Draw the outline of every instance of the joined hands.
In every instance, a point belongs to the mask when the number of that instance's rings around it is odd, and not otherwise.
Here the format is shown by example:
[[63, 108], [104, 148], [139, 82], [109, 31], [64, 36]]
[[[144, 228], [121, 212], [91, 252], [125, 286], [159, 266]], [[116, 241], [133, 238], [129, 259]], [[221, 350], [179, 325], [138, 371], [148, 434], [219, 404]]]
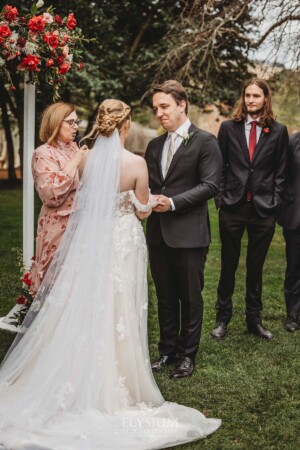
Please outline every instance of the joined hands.
[[151, 204], [152, 206], [152, 210], [155, 212], [159, 212], [161, 213], [169, 211], [173, 208], [171, 208], [171, 203], [169, 198], [163, 195], [152, 195]]

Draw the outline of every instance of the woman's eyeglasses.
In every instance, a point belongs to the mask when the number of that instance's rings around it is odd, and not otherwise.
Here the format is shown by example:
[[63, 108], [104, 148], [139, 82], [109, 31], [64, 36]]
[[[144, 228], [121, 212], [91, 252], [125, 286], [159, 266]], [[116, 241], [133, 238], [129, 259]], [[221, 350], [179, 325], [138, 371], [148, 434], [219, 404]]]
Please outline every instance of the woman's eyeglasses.
[[78, 119], [74, 120], [76, 119], [71, 119], [69, 120], [62, 120], [65, 122], [71, 127], [79, 126], [82, 121]]

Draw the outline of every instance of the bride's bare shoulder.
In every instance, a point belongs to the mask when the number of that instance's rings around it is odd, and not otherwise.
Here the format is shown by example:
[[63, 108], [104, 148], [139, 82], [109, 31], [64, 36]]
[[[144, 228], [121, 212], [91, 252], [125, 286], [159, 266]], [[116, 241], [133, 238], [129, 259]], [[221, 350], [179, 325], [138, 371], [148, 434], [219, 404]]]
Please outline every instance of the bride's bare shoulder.
[[145, 159], [142, 157], [131, 152], [127, 150], [125, 150], [124, 155], [124, 160], [136, 165], [138, 167], [146, 165]]

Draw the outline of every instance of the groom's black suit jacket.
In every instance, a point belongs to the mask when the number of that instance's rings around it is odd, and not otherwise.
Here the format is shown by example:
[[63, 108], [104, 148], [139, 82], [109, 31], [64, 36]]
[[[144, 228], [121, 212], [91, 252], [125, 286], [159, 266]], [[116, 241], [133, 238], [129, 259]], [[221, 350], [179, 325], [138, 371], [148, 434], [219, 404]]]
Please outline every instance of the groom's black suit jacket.
[[163, 213], [152, 213], [147, 222], [146, 236], [148, 245], [157, 247], [163, 240], [169, 246], [175, 248], [196, 248], [209, 246], [210, 240], [210, 235], [207, 200], [215, 196], [218, 191], [221, 176], [222, 158], [216, 138], [211, 134], [199, 129], [192, 124], [188, 131], [193, 134], [186, 143], [184, 140], [175, 153], [165, 179], [162, 174], [161, 161], [164, 143], [167, 137], [167, 133], [152, 140], [148, 145], [145, 156], [149, 172], [149, 184], [152, 194], [161, 194], [173, 199], [176, 210]]
[[232, 120], [222, 122], [218, 137], [219, 143], [223, 158], [223, 169], [221, 185], [219, 194], [216, 199], [216, 206], [229, 210], [235, 210], [239, 205], [244, 203], [248, 191], [251, 191], [253, 204], [258, 214], [261, 218], [265, 218], [277, 212], [282, 203], [285, 180], [288, 140], [287, 127], [275, 121], [267, 129], [263, 129], [255, 149], [252, 161], [250, 161], [245, 132], [245, 123]]
[[290, 137], [288, 162], [287, 173], [287, 182], [284, 194], [284, 202], [282, 208], [280, 217], [278, 221], [280, 225], [290, 230], [300, 229], [300, 132], [294, 134]]

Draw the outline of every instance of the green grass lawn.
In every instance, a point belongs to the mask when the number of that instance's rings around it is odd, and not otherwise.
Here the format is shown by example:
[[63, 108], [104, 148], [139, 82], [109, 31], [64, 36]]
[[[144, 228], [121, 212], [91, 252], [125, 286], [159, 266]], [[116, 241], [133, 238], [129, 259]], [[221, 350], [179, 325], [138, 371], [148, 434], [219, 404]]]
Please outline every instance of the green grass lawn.
[[[219, 450], [223, 449], [254, 450], [298, 450], [300, 446], [299, 426], [300, 396], [300, 377], [299, 356], [300, 332], [290, 334], [283, 330], [282, 322], [285, 315], [283, 296], [283, 279], [285, 266], [284, 253], [284, 245], [280, 228], [277, 229], [265, 266], [263, 299], [264, 307], [263, 317], [265, 325], [274, 333], [275, 339], [270, 342], [262, 341], [246, 333], [244, 316], [245, 264], [245, 243], [238, 272], [234, 300], [235, 307], [227, 338], [221, 342], [214, 342], [209, 335], [214, 323], [214, 307], [220, 264], [220, 244], [218, 236], [217, 216], [211, 203], [212, 242], [206, 266], [204, 298], [205, 304], [204, 323], [201, 346], [197, 359], [197, 370], [190, 379], [173, 381], [168, 379], [169, 369], [155, 377], [166, 400], [175, 401], [199, 409], [207, 416], [221, 418], [223, 422], [221, 428], [207, 439], [175, 448], [180, 449], [200, 449]], [[20, 288], [20, 278], [15, 255], [10, 251], [15, 246], [21, 247], [22, 223], [22, 192], [18, 190], [1, 190], [0, 198], [0, 314], [5, 315], [14, 304]], [[155, 291], [149, 276], [149, 339], [150, 351], [153, 358], [157, 356], [158, 327]], [[0, 331], [0, 358], [2, 359], [13, 337], [9, 332]]]

